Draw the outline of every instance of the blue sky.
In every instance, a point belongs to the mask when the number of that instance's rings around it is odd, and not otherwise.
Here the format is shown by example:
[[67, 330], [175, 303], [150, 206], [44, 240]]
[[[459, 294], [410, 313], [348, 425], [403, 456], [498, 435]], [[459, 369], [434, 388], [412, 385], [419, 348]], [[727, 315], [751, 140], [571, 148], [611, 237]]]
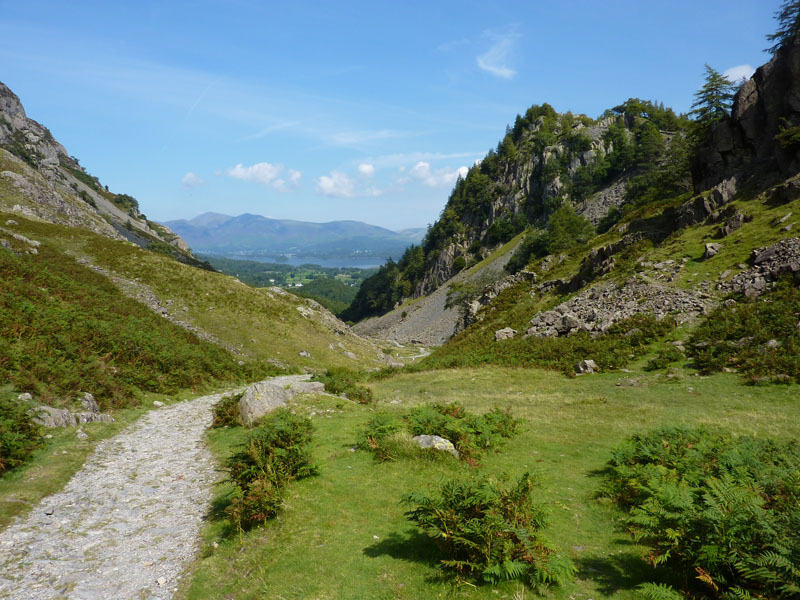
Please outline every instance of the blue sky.
[[773, 31], [779, 0], [555, 1], [303, 2], [212, 1], [58, 2], [0, 0], [0, 79], [20, 96], [29, 116], [49, 127], [57, 139], [112, 191], [134, 195], [151, 220], [190, 218], [207, 211], [235, 214], [245, 212], [310, 221], [357, 219], [395, 229], [424, 226], [437, 218], [459, 173], [497, 144], [507, 124], [530, 105], [548, 102], [561, 112], [569, 110], [594, 117], [630, 97], [659, 100], [681, 112], [688, 111], [707, 63], [718, 70], [745, 73], [767, 61], [765, 34]]

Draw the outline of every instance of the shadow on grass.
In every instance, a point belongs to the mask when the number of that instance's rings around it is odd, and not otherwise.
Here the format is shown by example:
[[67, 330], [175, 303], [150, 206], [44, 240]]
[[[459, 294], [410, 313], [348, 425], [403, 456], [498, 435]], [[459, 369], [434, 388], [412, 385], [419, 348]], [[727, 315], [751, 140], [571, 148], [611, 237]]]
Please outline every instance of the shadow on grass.
[[399, 560], [421, 564], [433, 568], [437, 567], [440, 563], [441, 557], [435, 544], [431, 538], [415, 530], [409, 530], [404, 533], [394, 533], [370, 546], [363, 549], [364, 555], [373, 558], [387, 556]]
[[626, 553], [607, 557], [592, 557], [578, 558], [574, 560], [580, 578], [597, 582], [599, 590], [610, 596], [621, 590], [629, 590], [644, 582], [653, 581], [659, 573], [644, 562], [640, 556], [630, 553]]
[[209, 511], [206, 514], [205, 519], [210, 522], [216, 522], [221, 524], [221, 529], [218, 535], [223, 539], [227, 539], [232, 537], [238, 533], [238, 529], [231, 522], [228, 518], [227, 510], [231, 503], [231, 499], [234, 492], [233, 487], [222, 491], [213, 498]]

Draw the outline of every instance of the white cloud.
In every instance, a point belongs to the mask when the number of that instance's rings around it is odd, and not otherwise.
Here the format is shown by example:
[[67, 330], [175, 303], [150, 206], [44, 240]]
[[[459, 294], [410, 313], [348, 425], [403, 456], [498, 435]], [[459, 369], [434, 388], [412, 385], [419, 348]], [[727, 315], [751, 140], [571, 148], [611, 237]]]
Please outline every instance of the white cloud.
[[263, 162], [244, 167], [241, 163], [225, 171], [226, 174], [237, 179], [268, 185], [279, 191], [285, 192], [298, 186], [302, 173], [293, 169], [289, 169], [287, 174], [288, 182], [280, 176], [283, 170], [283, 165], [275, 165], [266, 162]]
[[409, 172], [410, 176], [420, 180], [425, 185], [431, 187], [448, 187], [453, 185], [459, 176], [465, 177], [468, 171], [467, 166], [462, 166], [454, 170], [445, 168], [434, 170], [430, 169], [430, 164], [424, 161], [418, 161]]
[[352, 198], [355, 194], [355, 182], [348, 176], [344, 173], [339, 171], [332, 171], [330, 176], [320, 176], [317, 181], [316, 191], [324, 195], [343, 198]]
[[480, 55], [476, 58], [477, 64], [481, 69], [496, 77], [504, 79], [512, 79], [516, 74], [517, 71], [507, 65], [514, 44], [519, 35], [515, 33], [508, 33], [501, 35], [490, 33], [486, 33], [486, 37], [493, 39], [493, 44], [485, 53]]
[[370, 177], [374, 176], [375, 172], [375, 167], [371, 164], [365, 163], [358, 166], [358, 171], [361, 176], [366, 177]]
[[279, 165], [275, 165], [265, 162], [260, 162], [244, 168], [241, 163], [232, 168], [228, 169], [226, 173], [233, 178], [260, 183], [268, 185], [278, 177], [282, 167]]
[[722, 74], [733, 82], [738, 82], [742, 80], [747, 80], [754, 74], [755, 70], [750, 64], [744, 64], [729, 68]]
[[193, 172], [188, 172], [181, 178], [182, 187], [189, 189], [201, 185], [206, 182]]

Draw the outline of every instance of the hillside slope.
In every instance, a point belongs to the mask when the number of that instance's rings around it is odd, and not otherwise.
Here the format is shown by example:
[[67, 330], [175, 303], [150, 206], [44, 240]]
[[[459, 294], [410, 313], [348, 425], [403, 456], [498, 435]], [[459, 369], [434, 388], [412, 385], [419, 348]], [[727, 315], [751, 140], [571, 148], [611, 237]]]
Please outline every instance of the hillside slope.
[[503, 269], [510, 259], [519, 242], [516, 238], [472, 268], [459, 273], [442, 286], [430, 294], [401, 305], [383, 315], [366, 319], [355, 324], [352, 329], [360, 335], [389, 340], [402, 344], [441, 345], [464, 327], [464, 316], [460, 303], [454, 302], [453, 293], [457, 296], [480, 289], [504, 277]]

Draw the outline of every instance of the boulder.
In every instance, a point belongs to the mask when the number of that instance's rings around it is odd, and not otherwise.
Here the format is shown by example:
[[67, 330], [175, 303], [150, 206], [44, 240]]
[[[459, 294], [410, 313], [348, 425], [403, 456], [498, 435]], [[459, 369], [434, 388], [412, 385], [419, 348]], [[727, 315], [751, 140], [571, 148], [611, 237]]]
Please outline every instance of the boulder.
[[103, 413], [85, 412], [73, 413], [66, 409], [60, 409], [43, 405], [33, 409], [34, 416], [33, 421], [47, 428], [64, 427], [76, 427], [82, 423], [101, 422], [109, 423], [115, 421], [111, 415]]
[[419, 435], [412, 438], [418, 445], [421, 448], [430, 448], [451, 453], [454, 456], [458, 458], [459, 454], [451, 441], [436, 435]]
[[581, 361], [575, 366], [575, 370], [577, 374], [586, 374], [593, 373], [599, 369], [596, 363], [591, 359], [586, 359]]
[[290, 396], [289, 392], [281, 386], [268, 382], [258, 382], [247, 388], [239, 402], [239, 413], [243, 424], [247, 425], [251, 425], [268, 413], [277, 408], [285, 406]]
[[721, 230], [721, 236], [726, 237], [736, 230], [740, 228], [744, 222], [744, 215], [740, 213], [737, 213], [727, 221]]
[[312, 393], [317, 394], [325, 393], [325, 385], [321, 382], [303, 381], [299, 381], [289, 385], [285, 390], [290, 397], [300, 394]]
[[512, 338], [516, 335], [517, 331], [509, 327], [505, 327], [495, 332], [495, 341], [498, 341]]
[[100, 412], [98, 404], [92, 394], [87, 392], [83, 394], [83, 397], [81, 398], [81, 402], [84, 408], [88, 411], [95, 414]]
[[718, 243], [705, 243], [705, 249], [704, 258], [707, 259], [711, 258], [717, 254], [722, 249], [722, 245]]
[[306, 350], [302, 350], [297, 354], [301, 357], [307, 358], [311, 358], [311, 354], [307, 351]]
[[573, 314], [569, 313], [563, 315], [560, 321], [556, 322], [555, 327], [559, 334], [567, 333], [568, 332], [579, 327], [581, 323]]
[[31, 394], [26, 392], [27, 393], [23, 393], [18, 396], [18, 400], [25, 402], [28, 402], [33, 400], [33, 398]]

